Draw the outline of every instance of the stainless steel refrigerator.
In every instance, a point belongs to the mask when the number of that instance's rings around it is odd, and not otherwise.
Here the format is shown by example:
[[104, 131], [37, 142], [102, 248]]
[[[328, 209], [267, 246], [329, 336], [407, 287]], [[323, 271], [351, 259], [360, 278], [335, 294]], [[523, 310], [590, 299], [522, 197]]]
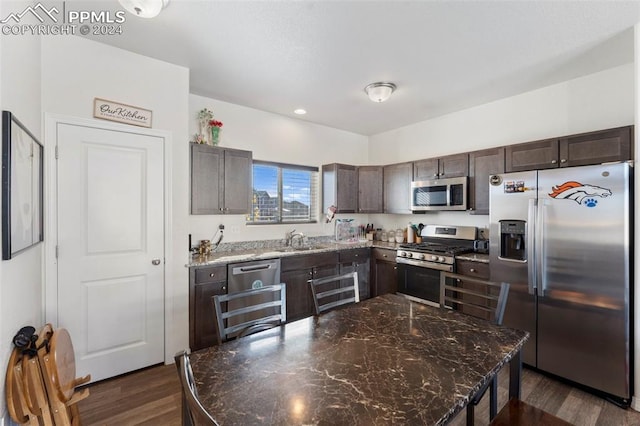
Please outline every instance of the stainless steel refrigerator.
[[631, 396], [630, 350], [630, 288], [632, 277], [632, 211], [631, 166], [625, 163], [512, 173], [490, 176], [490, 262], [491, 280], [511, 283], [504, 319], [504, 325], [529, 331], [531, 336], [523, 351], [523, 359], [526, 364], [606, 393], [625, 404]]

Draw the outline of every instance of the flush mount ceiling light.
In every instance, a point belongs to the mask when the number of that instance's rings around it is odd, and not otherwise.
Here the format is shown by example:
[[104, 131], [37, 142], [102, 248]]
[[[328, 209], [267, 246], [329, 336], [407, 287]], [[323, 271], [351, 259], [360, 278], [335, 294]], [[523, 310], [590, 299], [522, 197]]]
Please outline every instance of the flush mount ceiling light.
[[375, 82], [377, 83], [372, 83], [366, 86], [364, 90], [373, 102], [383, 102], [387, 100], [395, 90], [397, 86], [393, 83], [387, 82]]
[[118, 0], [122, 7], [134, 15], [144, 18], [152, 18], [158, 15], [168, 4], [170, 0]]
[[295, 110], [294, 109], [294, 113], [298, 115], [302, 115], [306, 114], [307, 111], [305, 109], [299, 108]]

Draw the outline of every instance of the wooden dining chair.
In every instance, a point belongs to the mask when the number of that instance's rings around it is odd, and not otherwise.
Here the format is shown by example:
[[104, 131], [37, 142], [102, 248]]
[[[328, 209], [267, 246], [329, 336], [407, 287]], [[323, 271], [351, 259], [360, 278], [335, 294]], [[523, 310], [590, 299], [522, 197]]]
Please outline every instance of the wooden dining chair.
[[308, 280], [310, 284], [314, 303], [315, 313], [317, 315], [340, 306], [353, 303], [359, 303], [360, 299], [359, 293], [358, 274], [355, 265], [352, 272], [340, 274]]
[[182, 397], [182, 422], [183, 426], [218, 426], [218, 424], [202, 405], [199, 399], [191, 366], [187, 352], [183, 350], [176, 354], [174, 358], [178, 373], [181, 385]]
[[[5, 379], [5, 388], [7, 409], [12, 420], [20, 425], [37, 426], [41, 424], [38, 418], [38, 413], [27, 403], [27, 393], [25, 387], [25, 379], [24, 362], [28, 356], [22, 352], [22, 350], [16, 347], [12, 352], [9, 359]], [[43, 420], [42, 424], [46, 424]]]
[[24, 354], [22, 363], [23, 381], [23, 389], [25, 400], [30, 410], [37, 415], [43, 425], [53, 425], [53, 414], [49, 402], [41, 364], [37, 355], [28, 355]]
[[214, 313], [216, 318], [216, 326], [218, 345], [233, 338], [239, 338], [271, 328], [278, 326], [286, 322], [286, 284], [280, 283], [234, 293], [213, 296]]
[[[509, 289], [509, 283], [498, 283], [443, 271], [440, 276], [440, 304], [441, 308], [455, 309], [465, 314], [474, 316], [486, 320], [491, 323], [501, 325], [503, 320]], [[497, 415], [497, 374], [473, 396], [467, 406], [467, 425], [473, 426], [474, 422], [475, 408], [485, 394], [488, 388], [490, 392], [490, 421]]]
[[37, 342], [38, 350], [38, 359], [47, 394], [50, 409], [56, 426], [80, 425], [80, 415], [77, 403], [87, 398], [89, 394], [89, 388], [78, 390], [78, 386], [88, 383], [91, 379], [90, 375], [78, 378], [76, 376], [75, 359], [74, 350], [70, 336], [67, 330], [63, 328], [54, 329], [48, 323], [41, 331]]

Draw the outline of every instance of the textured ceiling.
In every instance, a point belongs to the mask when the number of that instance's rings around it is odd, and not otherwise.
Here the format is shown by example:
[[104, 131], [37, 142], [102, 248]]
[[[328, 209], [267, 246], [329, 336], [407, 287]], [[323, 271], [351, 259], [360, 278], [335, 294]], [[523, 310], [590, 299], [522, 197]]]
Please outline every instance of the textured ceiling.
[[[294, 108], [305, 108], [309, 113], [300, 119], [366, 135], [375, 134], [490, 101], [528, 91], [633, 61], [633, 27], [640, 19], [640, 2], [557, 1], [203, 1], [172, 0], [168, 7], [155, 19], [143, 19], [128, 15], [121, 35], [94, 38], [99, 41], [189, 68], [191, 93], [293, 117]], [[399, 87], [388, 102], [379, 104], [369, 101], [362, 88], [374, 81], [392, 81]], [[76, 7], [121, 9], [116, 1], [87, 2], [67, 1], [67, 8]]]

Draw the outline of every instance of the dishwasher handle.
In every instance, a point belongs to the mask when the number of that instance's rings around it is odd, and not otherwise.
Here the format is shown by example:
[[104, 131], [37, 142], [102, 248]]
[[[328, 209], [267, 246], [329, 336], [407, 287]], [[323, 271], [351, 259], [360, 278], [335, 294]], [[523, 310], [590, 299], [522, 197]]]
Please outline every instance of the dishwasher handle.
[[232, 268], [232, 274], [235, 275], [245, 274], [254, 272], [259, 271], [271, 269], [276, 267], [276, 263], [266, 263], [262, 264], [248, 266], [241, 266]]

